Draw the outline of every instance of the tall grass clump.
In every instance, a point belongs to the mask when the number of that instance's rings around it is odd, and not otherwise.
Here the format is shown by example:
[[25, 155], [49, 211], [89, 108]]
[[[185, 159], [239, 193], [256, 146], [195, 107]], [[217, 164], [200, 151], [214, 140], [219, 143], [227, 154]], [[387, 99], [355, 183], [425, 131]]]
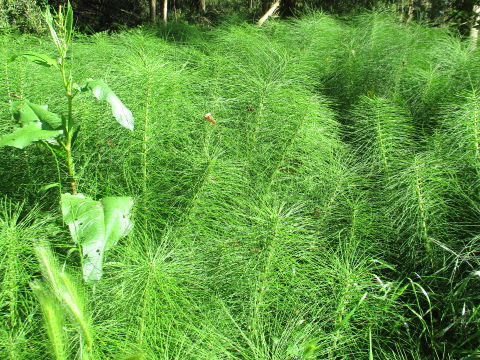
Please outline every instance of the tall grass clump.
[[441, 138], [442, 148], [446, 158], [456, 159], [458, 167], [466, 167], [477, 175], [480, 162], [480, 101], [480, 97], [477, 90], [473, 90], [458, 97], [456, 102], [444, 106], [442, 110], [442, 115], [438, 133]]
[[[349, 148], [353, 155], [350, 161], [351, 167], [356, 169], [357, 175], [354, 182], [355, 186], [358, 190], [363, 189], [357, 197], [370, 208], [368, 212], [363, 214], [364, 219], [370, 221], [369, 231], [370, 235], [382, 241], [386, 248], [394, 249], [398, 245], [394, 240], [396, 236], [396, 228], [392, 225], [386, 212], [391, 205], [384, 195], [388, 193], [388, 178], [396, 173], [409, 162], [411, 156], [419, 145], [416, 143], [417, 133], [412, 120], [405, 110], [384, 98], [362, 96], [358, 104], [344, 117], [347, 124], [343, 133], [345, 139], [349, 144]], [[391, 261], [387, 253], [383, 260]], [[377, 217], [378, 221], [371, 221]]]
[[332, 73], [336, 64], [335, 60], [343, 50], [343, 44], [345, 36], [349, 29], [346, 25], [332, 16], [321, 12], [313, 12], [293, 22], [275, 22], [266, 24], [265, 32], [288, 50], [290, 55], [296, 59], [296, 66], [300, 72], [304, 72], [304, 86], [318, 90], [324, 88], [323, 79], [329, 77]]
[[424, 38], [415, 33], [415, 30], [422, 31], [413, 27], [408, 27], [398, 23], [393, 14], [385, 13], [368, 13], [356, 18], [353, 26], [345, 32], [341, 46], [341, 50], [333, 60], [337, 66], [333, 68], [332, 75], [326, 82], [329, 92], [338, 97], [341, 103], [347, 106], [355, 103], [359, 95], [375, 96], [384, 97], [391, 95], [395, 88], [396, 73], [408, 64], [411, 48], [414, 55], [422, 51]]
[[[171, 238], [167, 235], [162, 239], [157, 239], [154, 234], [145, 232], [131, 237], [130, 242], [121, 251], [110, 266], [110, 275], [98, 288], [92, 299], [96, 305], [97, 316], [104, 320], [97, 324], [97, 333], [101, 342], [100, 346], [107, 356], [117, 356], [121, 354], [136, 353], [148, 359], [155, 359], [155, 353], [164, 352], [177, 357], [187, 356], [197, 346], [188, 344], [192, 342], [196, 322], [201, 323], [196, 305], [192, 299], [192, 294], [187, 290], [189, 286], [200, 287], [196, 283], [196, 265], [184, 250], [174, 244]], [[188, 328], [190, 323], [193, 329]]]
[[[474, 65], [478, 60], [478, 53], [469, 46], [467, 42], [453, 36], [438, 31], [428, 47], [422, 62], [417, 60], [418, 66], [407, 67], [402, 75], [402, 82], [399, 87], [401, 96], [406, 102], [412, 114], [423, 126], [428, 134], [432, 132], [431, 126], [438, 126], [437, 120], [441, 115], [441, 108], [437, 105], [456, 100], [457, 95], [478, 86], [478, 68]], [[437, 30], [431, 30], [433, 36]]]
[[368, 168], [370, 173], [383, 174], [388, 174], [395, 170], [396, 166], [407, 158], [411, 152], [415, 149], [415, 129], [412, 121], [408, 116], [403, 109], [393, 104], [385, 98], [372, 97], [374, 98], [362, 97], [351, 113], [351, 133], [346, 134], [358, 155], [359, 160]]
[[[304, 73], [294, 54], [287, 51], [273, 39], [257, 29], [235, 26], [226, 31], [219, 30], [218, 39], [213, 50], [218, 60], [217, 66], [216, 83], [212, 89], [217, 93], [213, 96], [226, 98], [230, 109], [237, 109], [229, 118], [228, 128], [234, 130], [235, 142], [229, 151], [236, 156], [247, 159], [252, 177], [259, 185], [269, 181], [300, 124], [312, 114], [309, 108], [314, 95], [304, 84]], [[299, 103], [293, 104], [287, 100], [296, 97]], [[277, 141], [278, 137], [285, 141]]]
[[[49, 348], [54, 358], [60, 360], [67, 359], [70, 351], [75, 351], [80, 359], [89, 359], [93, 358], [93, 353], [94, 338], [91, 327], [91, 322], [85, 308], [85, 300], [83, 294], [79, 291], [79, 287], [65, 271], [60, 269], [59, 265], [51, 252], [47, 247], [40, 245], [35, 250], [45, 282], [38, 280], [34, 281], [30, 285], [39, 302], [42, 313], [49, 342]], [[65, 329], [69, 325], [74, 327], [77, 337], [70, 334], [65, 337]], [[70, 321], [67, 325], [64, 318], [68, 316]], [[68, 349], [73, 341], [75, 349]], [[75, 338], [79, 338], [72, 341], [71, 337]]]
[[360, 95], [384, 97], [389, 98], [397, 104], [408, 109], [423, 132], [431, 133], [439, 112], [438, 104], [454, 99], [455, 93], [469, 89], [472, 83], [477, 85], [477, 67], [473, 65], [478, 60], [478, 52], [469, 47], [467, 43], [451, 35], [444, 29], [430, 28], [414, 23], [406, 24], [400, 23], [396, 15], [386, 12], [372, 12], [355, 17], [342, 37], [341, 45], [331, 58], [331, 71], [323, 78], [325, 82], [325, 91], [336, 99], [343, 108], [348, 108], [357, 102]]
[[48, 216], [41, 214], [39, 210], [26, 211], [24, 205], [15, 203], [5, 197], [0, 203], [0, 272], [1, 276], [0, 309], [1, 316], [0, 327], [1, 336], [0, 345], [0, 353], [2, 358], [9, 359], [25, 359], [31, 356], [36, 357], [41, 355], [43, 349], [42, 340], [38, 331], [40, 324], [36, 316], [37, 311], [35, 298], [28, 284], [34, 279], [39, 270], [34, 251], [34, 245], [55, 236], [59, 233], [58, 227], [52, 225], [52, 219]]
[[[234, 33], [221, 33], [223, 45], [218, 89], [226, 86], [226, 93], [238, 95], [232, 102], [246, 117], [231, 124], [231, 144], [228, 151], [244, 158], [247, 169], [245, 180], [251, 190], [243, 195], [245, 201], [233, 207], [223, 221], [212, 222], [207, 220], [221, 215], [224, 202], [220, 201], [205, 207], [204, 194], [199, 200], [193, 229], [197, 239], [219, 239], [215, 247], [208, 247], [209, 252], [216, 248], [216, 255], [206, 257], [223, 259], [215, 269], [226, 268], [229, 282], [219, 293], [236, 293], [239, 298], [230, 297], [224, 300], [230, 308], [229, 313], [242, 315], [235, 318], [251, 358], [280, 358], [296, 347], [295, 355], [304, 354], [319, 356], [338, 351], [322, 345], [330, 338], [329, 322], [332, 317], [332, 307], [328, 305], [324, 308], [317, 300], [331, 296], [329, 282], [338, 280], [324, 276], [323, 270], [335, 257], [334, 253], [325, 254], [325, 249], [331, 246], [335, 249], [344, 228], [330, 237], [325, 237], [321, 230], [326, 230], [325, 218], [332, 220], [348, 207], [338, 204], [353, 198], [348, 182], [348, 167], [344, 148], [338, 135], [338, 126], [327, 102], [314, 96], [301, 81], [302, 64], [297, 66], [297, 57], [285, 52], [272, 40], [255, 30], [236, 28]], [[363, 302], [362, 292], [355, 303], [346, 304], [337, 324], [343, 329]], [[292, 343], [293, 331], [310, 335], [300, 343]], [[255, 58], [246, 44], [254, 42], [261, 55]], [[208, 198], [218, 200], [217, 190], [203, 189]], [[224, 79], [237, 78], [242, 90], [238, 92], [230, 80], [225, 86]], [[374, 293], [376, 289], [375, 277], [371, 276], [372, 281], [365, 284]], [[350, 341], [355, 331], [350, 326], [345, 335], [346, 342]], [[286, 101], [294, 93], [298, 103], [292, 105]], [[374, 269], [367, 264], [360, 272]], [[232, 217], [232, 211], [239, 212], [239, 218]], [[241, 137], [232, 130], [239, 131], [246, 136]], [[224, 281], [214, 277], [216, 285]], [[223, 275], [222, 271], [216, 270], [215, 276]], [[305, 326], [317, 322], [319, 327]], [[225, 138], [221, 145], [230, 144]], [[319, 313], [308, 309], [322, 309]], [[216, 186], [224, 187], [221, 181]], [[243, 291], [232, 292], [235, 288]], [[203, 237], [203, 229], [208, 230]], [[234, 284], [234, 279], [242, 280]]]
[[[455, 104], [442, 114], [444, 108], [437, 106], [446, 90], [452, 88], [455, 81], [450, 75], [456, 65], [438, 67], [430, 74], [438, 79], [422, 80], [414, 75], [396, 77], [397, 69], [403, 74], [414, 74], [435, 58], [431, 57], [416, 63], [417, 68], [402, 69], [393, 67], [391, 74], [386, 73], [381, 85], [388, 83], [390, 87], [380, 91], [363, 88], [367, 81], [359, 82], [357, 102], [348, 116], [339, 116], [348, 126], [345, 136], [360, 163], [362, 171], [369, 175], [366, 185], [371, 216], [375, 214], [382, 224], [376, 223], [371, 225], [385, 241], [383, 245], [389, 250], [384, 258], [399, 265], [400, 273], [414, 278], [410, 290], [403, 299], [414, 314], [420, 311], [422, 315], [409, 324], [425, 339], [423, 345], [417, 344], [419, 350], [425, 346], [435, 353], [442, 354], [442, 341], [455, 332], [459, 319], [446, 308], [458, 308], [457, 286], [471, 276], [459, 269], [472, 268], [471, 261], [466, 260], [463, 254], [470, 254], [468, 227], [474, 223], [470, 206], [474, 204], [471, 198], [465, 201], [465, 195], [476, 180], [471, 181], [463, 190], [459, 184], [466, 180], [464, 161], [457, 161], [473, 153], [458, 149], [458, 144], [466, 144], [464, 139], [475, 138], [470, 126], [475, 121], [470, 112], [475, 106], [467, 106], [459, 113], [466, 114], [468, 120], [457, 127], [459, 106]], [[450, 332], [448, 336], [433, 335], [440, 323], [445, 324], [441, 331]], [[440, 37], [435, 43], [435, 48], [446, 41]], [[379, 93], [391, 100], [371, 96]], [[409, 85], [418, 80], [414, 92]], [[407, 68], [410, 61], [405, 61], [400, 65]], [[387, 64], [377, 71], [388, 71]], [[437, 132], [433, 140], [428, 135]], [[419, 52], [412, 52], [411, 56], [417, 56]], [[438, 123], [442, 130], [434, 129]], [[374, 76], [371, 81], [375, 81], [380, 77]], [[458, 43], [457, 39], [452, 39], [451, 43]], [[463, 75], [468, 79], [468, 70]], [[458, 56], [458, 52], [447, 56]], [[416, 341], [410, 338], [411, 345]], [[382, 51], [389, 47], [383, 45]]]
[[478, 321], [478, 311], [476, 311], [476, 298], [474, 294], [478, 285], [476, 274], [478, 265], [476, 248], [478, 244], [478, 161], [476, 153], [476, 145], [478, 109], [478, 95], [476, 90], [465, 91], [460, 92], [455, 101], [442, 106], [438, 127], [432, 142], [432, 146], [436, 152], [442, 156], [443, 166], [448, 168], [454, 179], [449, 194], [450, 207], [448, 217], [453, 231], [445, 242], [436, 242], [437, 248], [443, 252], [443, 266], [438, 268], [437, 273], [443, 277], [440, 283], [442, 296], [436, 298], [438, 308], [443, 312], [439, 320], [442, 325], [439, 337], [452, 354], [474, 354], [478, 337], [472, 329]]
[[440, 160], [428, 153], [420, 153], [413, 156], [410, 164], [390, 177], [387, 188], [389, 190], [388, 195], [389, 210], [395, 225], [398, 230], [402, 248], [414, 262], [421, 263], [420, 259], [424, 259], [426, 267], [430, 261], [431, 265], [436, 261], [441, 261], [443, 253], [438, 251], [438, 244], [451, 241], [451, 236], [454, 235], [452, 226], [448, 223], [450, 207], [449, 202], [449, 194], [452, 189], [453, 175], [449, 169], [444, 167]]
[[456, 224], [456, 241], [458, 245], [457, 251], [474, 236], [478, 233], [478, 196], [477, 192], [478, 186], [478, 160], [476, 143], [478, 127], [477, 121], [478, 115], [478, 97], [476, 89], [458, 94], [456, 103], [450, 102], [441, 106], [441, 111], [438, 120], [439, 125], [430, 142], [429, 146], [434, 154], [442, 163], [442, 167], [449, 172], [452, 180], [449, 198], [451, 209], [449, 213], [450, 221]]
[[[134, 33], [122, 40], [122, 46], [127, 46], [133, 55], [126, 59], [127, 66], [132, 70], [124, 79], [125, 83], [132, 82], [143, 84], [133, 89], [139, 102], [133, 106], [140, 115], [139, 134], [135, 142], [128, 147], [123, 166], [127, 168], [139, 168], [137, 173], [123, 172], [128, 175], [128, 186], [140, 197], [146, 212], [155, 213], [159, 226], [163, 221], [163, 227], [170, 219], [182, 215], [182, 194], [188, 200], [188, 193], [206, 165], [208, 156], [204, 150], [205, 143], [211, 135], [211, 130], [205, 127], [203, 118], [206, 113], [215, 110], [207, 108], [205, 99], [201, 96], [202, 80], [192, 69], [202, 64], [205, 59], [197, 50], [188, 48], [178, 49], [166, 42], [161, 41], [151, 33]], [[181, 177], [185, 181], [177, 181]], [[159, 58], [156, 54], [163, 54]]]
[[456, 176], [456, 189], [452, 197], [458, 212], [452, 214], [460, 225], [461, 232], [457, 235], [469, 238], [478, 232], [477, 220], [478, 208], [478, 178], [479, 154], [477, 150], [478, 140], [478, 120], [479, 118], [477, 90], [465, 92], [460, 92], [455, 103], [449, 103], [442, 106], [442, 111], [439, 118], [439, 124], [432, 142], [434, 150], [442, 155], [446, 166], [450, 167]]

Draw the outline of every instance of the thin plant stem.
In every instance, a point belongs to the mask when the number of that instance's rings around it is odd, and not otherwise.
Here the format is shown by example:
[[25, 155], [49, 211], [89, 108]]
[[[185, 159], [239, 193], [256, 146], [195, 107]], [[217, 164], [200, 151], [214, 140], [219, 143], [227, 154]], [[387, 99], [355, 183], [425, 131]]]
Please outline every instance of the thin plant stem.
[[146, 213], [147, 209], [147, 196], [148, 174], [148, 165], [147, 163], [148, 159], [147, 155], [148, 151], [149, 131], [149, 118], [150, 112], [151, 90], [152, 84], [150, 78], [149, 79], [147, 85], [146, 102], [144, 120], [144, 124], [142, 144], [142, 157], [141, 161], [142, 165], [142, 190], [144, 213]]

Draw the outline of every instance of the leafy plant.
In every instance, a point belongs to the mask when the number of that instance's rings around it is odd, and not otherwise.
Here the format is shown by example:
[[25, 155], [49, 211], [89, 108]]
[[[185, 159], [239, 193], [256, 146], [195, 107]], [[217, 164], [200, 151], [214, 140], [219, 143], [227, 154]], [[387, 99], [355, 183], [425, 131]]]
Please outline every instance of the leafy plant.
[[59, 70], [67, 102], [67, 114], [61, 116], [49, 111], [47, 105], [39, 105], [22, 98], [12, 103], [11, 110], [19, 126], [12, 133], [0, 136], [0, 146], [10, 146], [22, 149], [35, 142], [40, 142], [50, 149], [56, 160], [58, 155], [66, 160], [71, 193], [62, 195], [62, 213], [65, 221], [69, 226], [73, 240], [79, 247], [83, 255], [82, 264], [85, 281], [100, 280], [102, 272], [103, 253], [115, 244], [119, 239], [127, 234], [131, 227], [131, 223], [128, 219], [133, 202], [130, 197], [112, 197], [103, 199], [102, 204], [76, 192], [78, 187], [73, 156], [73, 149], [81, 126], [73, 115], [73, 99], [82, 92], [91, 92], [96, 99], [109, 103], [114, 117], [120, 125], [132, 131], [134, 127], [134, 119], [132, 113], [103, 81], [90, 79], [79, 85], [73, 82], [71, 50], [73, 33], [73, 11], [69, 2], [66, 8], [61, 7], [54, 18], [47, 7], [45, 18], [53, 42], [56, 48], [58, 57], [55, 59], [45, 54], [29, 51], [13, 56], [10, 61], [20, 57], [42, 66]]

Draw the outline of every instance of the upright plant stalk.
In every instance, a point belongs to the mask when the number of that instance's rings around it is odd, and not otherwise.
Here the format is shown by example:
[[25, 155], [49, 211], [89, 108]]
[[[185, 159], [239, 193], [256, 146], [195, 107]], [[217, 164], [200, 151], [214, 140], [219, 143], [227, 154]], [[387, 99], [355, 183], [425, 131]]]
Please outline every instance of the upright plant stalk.
[[141, 158], [142, 174], [142, 191], [144, 212], [145, 214], [147, 209], [147, 205], [148, 171], [148, 159], [147, 155], [148, 151], [149, 133], [149, 119], [150, 113], [151, 91], [152, 85], [151, 81], [151, 77], [148, 77], [146, 98], [146, 102], [144, 120], [143, 136], [142, 143], [142, 154]]
[[421, 239], [424, 243], [424, 247], [428, 256], [431, 257], [432, 251], [430, 241], [428, 234], [428, 230], [427, 223], [425, 207], [424, 206], [423, 195], [419, 178], [418, 169], [417, 159], [414, 159], [414, 164], [415, 186], [418, 204], [421, 226]]
[[[77, 185], [75, 172], [73, 159], [72, 152], [72, 131], [67, 130], [65, 147], [69, 179], [72, 192], [73, 195], [77, 194]], [[67, 89], [67, 94], [66, 94], [68, 101], [68, 115], [67, 124], [66, 128], [69, 129], [72, 122], [72, 105], [73, 95], [69, 94]]]
[[152, 280], [152, 276], [154, 273], [154, 269], [150, 269], [148, 276], [142, 296], [141, 301], [141, 313], [139, 317], [139, 328], [137, 340], [139, 345], [142, 346], [144, 342], [144, 338], [146, 325], [147, 315], [147, 308], [149, 301], [149, 297], [148, 290], [150, 287]]
[[[60, 71], [68, 105], [68, 111], [66, 119], [63, 120], [63, 128], [65, 139], [65, 143], [60, 143], [65, 151], [70, 187], [73, 195], [77, 195], [77, 185], [72, 152], [72, 142], [74, 130], [73, 111], [73, 101], [74, 95], [72, 90], [73, 86], [71, 67], [67, 67], [69, 59], [67, 58], [67, 54], [70, 48], [73, 30], [73, 12], [70, 3], [68, 3], [66, 12], [62, 11], [61, 6], [57, 15], [57, 19], [54, 21], [48, 9], [47, 12], [47, 21], [52, 39], [56, 46], [59, 56], [57, 60], [60, 66], [57, 67]], [[59, 34], [56, 33], [59, 29]]]
[[61, 52], [61, 64], [60, 69], [62, 76], [63, 83], [65, 90], [65, 96], [67, 97], [68, 107], [68, 112], [65, 127], [66, 134], [65, 135], [66, 140], [65, 147], [67, 165], [68, 171], [69, 181], [71, 189], [73, 195], [77, 194], [77, 184], [72, 153], [73, 117], [73, 104], [72, 83], [72, 75], [70, 70], [67, 78], [66, 62], [67, 62], [66, 54], [70, 45], [70, 43], [66, 41], [64, 51]]

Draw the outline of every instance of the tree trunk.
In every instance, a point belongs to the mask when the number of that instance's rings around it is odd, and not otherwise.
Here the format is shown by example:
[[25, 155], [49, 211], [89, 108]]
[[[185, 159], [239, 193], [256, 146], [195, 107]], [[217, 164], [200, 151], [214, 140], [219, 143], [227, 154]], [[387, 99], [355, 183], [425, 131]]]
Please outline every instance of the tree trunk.
[[272, 16], [277, 9], [280, 5], [280, 0], [278, 0], [274, 2], [264, 15], [258, 20], [257, 25], [260, 26], [268, 19], [268, 17]]
[[199, 0], [199, 5], [201, 13], [205, 13], [206, 11], [206, 0]]
[[409, 2], [408, 9], [407, 23], [412, 21], [414, 17], [414, 11], [415, 5], [413, 0]]
[[168, 0], [164, 0], [163, 7], [163, 20], [166, 25], [167, 23], [168, 6]]
[[150, 0], [150, 21], [153, 23], [157, 22], [156, 21], [156, 0]]
[[471, 29], [470, 33], [471, 43], [473, 48], [476, 48], [478, 44], [478, 40], [479, 30], [478, 26], [480, 26], [480, 5], [474, 5], [473, 10], [473, 20]]

